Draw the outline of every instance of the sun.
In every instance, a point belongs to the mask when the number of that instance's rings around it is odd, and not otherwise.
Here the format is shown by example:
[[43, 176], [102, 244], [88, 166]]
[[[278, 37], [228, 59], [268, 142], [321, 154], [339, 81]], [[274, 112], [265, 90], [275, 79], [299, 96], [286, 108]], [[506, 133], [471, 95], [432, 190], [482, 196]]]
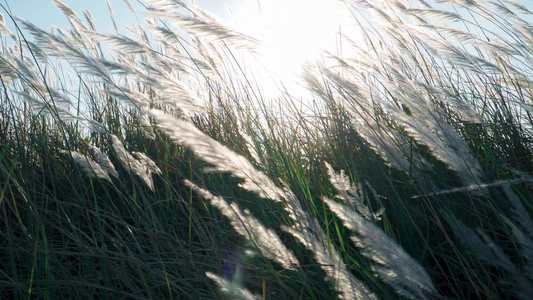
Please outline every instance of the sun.
[[256, 57], [263, 68], [273, 77], [285, 84], [294, 80], [301, 72], [305, 64], [321, 61], [324, 50], [340, 56], [343, 51], [341, 35], [350, 34], [357, 35], [354, 23], [347, 7], [343, 5], [343, 1], [333, 0], [266, 0], [253, 2], [247, 1], [234, 11], [235, 20], [238, 30], [259, 40], [260, 44]]

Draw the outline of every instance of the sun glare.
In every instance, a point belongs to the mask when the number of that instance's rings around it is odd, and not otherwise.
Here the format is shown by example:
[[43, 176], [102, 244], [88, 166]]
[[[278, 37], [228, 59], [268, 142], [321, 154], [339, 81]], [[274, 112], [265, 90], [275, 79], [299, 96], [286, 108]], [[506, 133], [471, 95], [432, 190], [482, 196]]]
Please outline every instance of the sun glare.
[[283, 82], [285, 86], [293, 83], [305, 64], [320, 61], [323, 49], [337, 55], [342, 53], [341, 31], [343, 35], [349, 32], [353, 36], [358, 34], [354, 30], [355, 26], [346, 9], [341, 1], [325, 0], [270, 0], [244, 4], [234, 12], [238, 29], [242, 32], [258, 39], [261, 45], [256, 56], [258, 61], [271, 77]]

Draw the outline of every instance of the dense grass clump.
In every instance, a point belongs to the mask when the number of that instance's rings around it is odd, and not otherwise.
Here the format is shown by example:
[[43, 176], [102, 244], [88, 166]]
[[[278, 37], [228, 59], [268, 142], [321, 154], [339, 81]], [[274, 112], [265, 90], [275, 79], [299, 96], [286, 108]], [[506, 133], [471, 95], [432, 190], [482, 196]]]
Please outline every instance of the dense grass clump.
[[2, 47], [0, 53], [0, 299], [332, 299], [526, 299], [533, 295], [533, 126], [533, 60], [533, 12], [513, 0], [442, 1], [433, 7], [423, 1], [333, 1], [343, 4], [363, 33], [363, 41], [343, 35], [344, 54], [322, 53], [322, 59], [303, 68], [300, 78], [309, 93], [295, 101], [288, 86], [277, 97], [263, 91], [247, 54], [262, 46], [259, 38], [238, 33], [195, 5], [171, 0], [147, 1], [147, 20], [127, 34], [98, 32], [89, 12], [83, 22], [66, 4], [53, 0], [72, 23], [69, 29], [42, 30], [26, 20], [15, 19], [15, 29], [0, 20]]

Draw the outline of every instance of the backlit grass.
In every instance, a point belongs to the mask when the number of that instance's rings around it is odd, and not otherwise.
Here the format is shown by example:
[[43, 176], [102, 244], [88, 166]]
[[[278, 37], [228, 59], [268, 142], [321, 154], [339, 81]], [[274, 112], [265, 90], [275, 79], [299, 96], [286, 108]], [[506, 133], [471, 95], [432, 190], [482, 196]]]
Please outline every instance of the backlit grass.
[[533, 294], [532, 147], [532, 11], [514, 1], [445, 1], [431, 6], [421, 1], [339, 1], [360, 27], [364, 39], [342, 36], [344, 53], [324, 52], [322, 59], [306, 64], [298, 77], [309, 93], [291, 92], [292, 84], [265, 92], [261, 85], [270, 86], [247, 55], [262, 45], [260, 38], [240, 34], [196, 6], [171, 0], [147, 1], [147, 20], [129, 32], [111, 34], [96, 31], [88, 13], [84, 22], [66, 5], [54, 0], [72, 23], [69, 29], [44, 30], [17, 18], [14, 29], [0, 22], [3, 45], [0, 54], [0, 291], [1, 299], [332, 299], [526, 299]]

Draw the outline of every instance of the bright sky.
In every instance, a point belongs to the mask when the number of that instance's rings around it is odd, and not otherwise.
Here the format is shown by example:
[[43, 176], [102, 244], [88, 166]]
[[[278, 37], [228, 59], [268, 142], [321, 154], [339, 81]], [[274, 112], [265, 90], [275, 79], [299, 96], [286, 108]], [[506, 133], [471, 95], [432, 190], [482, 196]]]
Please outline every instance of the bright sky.
[[[332, 52], [338, 52], [336, 42], [340, 39], [334, 32], [338, 29], [339, 24], [330, 22], [339, 20], [339, 9], [329, 0], [267, 0], [258, 5], [259, 1], [255, 0], [196, 0], [196, 4], [215, 14], [242, 32], [254, 36], [262, 35], [264, 47], [260, 53], [262, 64], [273, 77], [285, 82], [302, 68], [304, 62], [315, 60], [319, 48], [325, 48]], [[68, 21], [59, 8], [54, 5], [51, 0], [0, 0], [0, 3], [10, 10], [11, 14], [27, 20], [44, 29], [49, 30], [53, 25], [60, 28], [69, 27]], [[106, 0], [62, 0], [65, 4], [69, 6], [84, 20], [82, 11], [86, 9], [91, 12], [98, 30], [106, 32], [114, 32]], [[123, 0], [110, 0], [116, 23], [120, 30], [123, 25], [133, 25], [137, 23], [137, 19], [130, 11]], [[142, 21], [144, 17], [144, 7], [136, 0], [127, 0], [138, 13], [137, 17]], [[4, 10], [0, 12], [6, 16], [6, 20], [10, 20]], [[12, 23], [8, 21], [8, 26], [12, 28]]]
[[[306, 90], [297, 83], [302, 70], [306, 63], [312, 63], [320, 59], [321, 49], [337, 54], [341, 53], [339, 30], [342, 26], [342, 33], [357, 39], [360, 34], [359, 30], [354, 26], [353, 19], [340, 1], [322, 0], [269, 0], [265, 1], [247, 1], [236, 9], [234, 13], [234, 24], [239, 31], [248, 35], [261, 37], [261, 47], [258, 52], [257, 59], [269, 76], [277, 81], [273, 83], [278, 85], [282, 82], [284, 86], [290, 90], [292, 95], [298, 98], [307, 94]], [[278, 90], [275, 86], [269, 86], [262, 82], [262, 88]]]
[[[260, 36], [263, 47], [256, 56], [261, 65], [256, 68], [265, 68], [268, 74], [285, 84], [291, 85], [306, 62], [312, 62], [318, 58], [319, 49], [324, 49], [337, 54], [341, 51], [346, 55], [346, 50], [339, 48], [339, 36], [338, 31], [341, 27], [342, 33], [351, 37], [358, 43], [359, 30], [353, 22], [353, 16], [347, 15], [345, 7], [334, 5], [342, 1], [320, 0], [196, 0], [196, 4], [206, 9], [237, 28], [240, 32], [254, 36]], [[50, 29], [52, 25], [61, 28], [68, 27], [69, 23], [59, 8], [54, 5], [51, 0], [0, 0], [0, 4], [9, 9], [12, 15], [28, 20], [43, 29]], [[70, 7], [83, 19], [83, 10], [88, 9], [91, 13], [99, 31], [114, 32], [106, 0], [62, 0]], [[116, 23], [120, 30], [125, 25], [133, 25], [144, 19], [144, 7], [138, 0], [128, 0], [138, 15], [133, 15], [127, 7], [124, 0], [109, 0], [113, 10]], [[9, 20], [6, 13], [0, 7], [0, 12]], [[12, 28], [12, 23], [8, 20], [8, 26]]]
[[[278, 98], [282, 84], [294, 98], [301, 99], [308, 98], [309, 94], [300, 81], [300, 75], [305, 64], [320, 59], [321, 49], [347, 57], [351, 56], [350, 48], [342, 44], [339, 32], [350, 37], [359, 46], [364, 46], [361, 33], [353, 18], [341, 1], [325, 0], [195, 0], [196, 4], [214, 14], [241, 32], [254, 37], [261, 37], [261, 47], [252, 59], [246, 60], [246, 70], [253, 70], [253, 77], [256, 83], [260, 83], [259, 87], [263, 96]], [[28, 20], [43, 29], [49, 30], [53, 26], [61, 28], [70, 27], [67, 19], [51, 0], [0, 0], [0, 4], [9, 9], [12, 15]], [[84, 20], [82, 11], [87, 9], [91, 12], [98, 30], [113, 33], [114, 30], [106, 0], [62, 0], [69, 6]], [[134, 25], [145, 18], [143, 5], [137, 0], [128, 0], [138, 15], [132, 14], [123, 0], [109, 0], [113, 10], [116, 23], [122, 33], [128, 33], [122, 29], [124, 25]], [[493, 30], [494, 24], [483, 24], [483, 19], [479, 19], [480, 25], [484, 28]], [[0, 8], [0, 12], [9, 20], [5, 11]], [[458, 11], [463, 14], [468, 18], [468, 14], [463, 11]], [[13, 28], [12, 22], [8, 21], [8, 26]], [[428, 0], [433, 5], [436, 0]], [[445, 4], [436, 7], [446, 8]], [[531, 1], [527, 7], [533, 6]], [[187, 3], [191, 0], [182, 0]], [[249, 54], [244, 53], [243, 57]]]

